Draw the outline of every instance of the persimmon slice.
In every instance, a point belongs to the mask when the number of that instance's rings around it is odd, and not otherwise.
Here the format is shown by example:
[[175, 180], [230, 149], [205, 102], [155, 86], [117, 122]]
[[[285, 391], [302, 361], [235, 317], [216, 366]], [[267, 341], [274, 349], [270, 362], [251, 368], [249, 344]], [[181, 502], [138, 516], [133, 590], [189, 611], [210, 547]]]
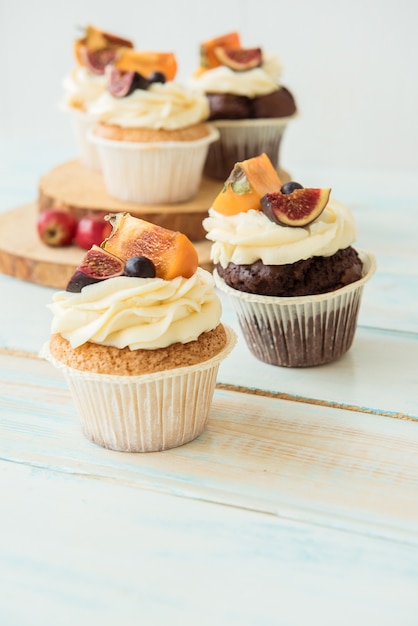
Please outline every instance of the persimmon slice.
[[260, 202], [261, 198], [267, 193], [275, 192], [280, 190], [282, 186], [282, 181], [266, 153], [260, 155], [237, 163], [225, 183], [223, 188], [214, 201], [212, 206], [215, 211], [224, 215], [233, 215], [251, 210], [262, 210]]
[[178, 276], [189, 278], [195, 273], [198, 266], [198, 255], [195, 248], [187, 236], [177, 231], [173, 231], [132, 216], [128, 213], [120, 213], [109, 216], [113, 229], [109, 237], [103, 242], [102, 247], [107, 251], [125, 261], [135, 256], [143, 256], [150, 259], [155, 265], [157, 277], [170, 280]]
[[133, 71], [147, 78], [154, 72], [162, 72], [167, 81], [172, 81], [177, 73], [177, 61], [174, 53], [170, 52], [139, 51], [127, 48], [120, 50], [114, 62], [114, 66], [118, 69], [123, 72]]
[[111, 50], [115, 51], [120, 48], [133, 48], [133, 43], [132, 41], [102, 30], [90, 25], [85, 28], [84, 36], [75, 40], [74, 45], [74, 55], [79, 65], [86, 65], [86, 58], [88, 55]]
[[202, 68], [211, 69], [220, 66], [221, 64], [215, 53], [215, 49], [220, 47], [225, 48], [241, 48], [240, 36], [238, 32], [233, 31], [201, 43], [200, 48], [200, 64]]

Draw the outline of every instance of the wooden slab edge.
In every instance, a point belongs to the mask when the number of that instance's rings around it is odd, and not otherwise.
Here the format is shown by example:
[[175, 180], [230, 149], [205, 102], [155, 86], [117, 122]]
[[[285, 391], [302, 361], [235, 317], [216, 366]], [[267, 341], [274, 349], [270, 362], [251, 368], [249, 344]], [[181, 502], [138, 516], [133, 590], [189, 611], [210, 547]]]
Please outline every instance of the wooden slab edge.
[[[85, 251], [75, 246], [52, 248], [42, 243], [37, 235], [36, 222], [38, 214], [38, 206], [36, 202], [21, 206], [0, 215], [0, 230], [2, 234], [0, 245], [0, 272], [7, 275], [29, 282], [57, 289], [64, 289], [72, 275], [84, 256]], [[200, 266], [211, 271], [210, 252], [210, 241], [201, 241], [193, 242], [198, 253]]]

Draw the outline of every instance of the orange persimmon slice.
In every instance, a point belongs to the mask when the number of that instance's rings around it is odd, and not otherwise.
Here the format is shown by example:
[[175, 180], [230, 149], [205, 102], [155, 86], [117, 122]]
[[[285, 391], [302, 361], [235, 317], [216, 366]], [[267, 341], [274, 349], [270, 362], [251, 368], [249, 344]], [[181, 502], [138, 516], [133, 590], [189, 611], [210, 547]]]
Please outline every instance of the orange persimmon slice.
[[85, 51], [86, 49], [93, 52], [98, 50], [107, 49], [129, 48], [133, 48], [133, 42], [125, 38], [109, 33], [90, 25], [85, 28], [84, 36], [75, 40], [74, 43], [74, 55], [79, 65], [85, 65]]
[[152, 260], [155, 266], [157, 277], [170, 280], [178, 276], [189, 278], [195, 273], [198, 265], [198, 256], [195, 248], [187, 236], [177, 231], [173, 231], [132, 216], [127, 213], [121, 213], [110, 216], [109, 220], [112, 224], [113, 229], [109, 237], [103, 242], [102, 247], [107, 251], [125, 261], [135, 256], [143, 256]]
[[126, 48], [120, 50], [114, 62], [114, 66], [123, 72], [130, 71], [134, 71], [140, 74], [146, 78], [152, 73], [157, 71], [163, 73], [167, 81], [172, 81], [176, 75], [177, 69], [177, 64], [175, 54], [171, 52], [167, 52], [139, 51]]
[[204, 42], [200, 46], [200, 64], [202, 68], [208, 69], [212, 69], [221, 65], [214, 51], [217, 47], [230, 48], [241, 48], [240, 36], [238, 32], [233, 31]]
[[235, 166], [221, 191], [215, 199], [212, 206], [215, 211], [224, 215], [234, 215], [241, 212], [245, 212], [252, 209], [261, 210], [260, 200], [267, 193], [275, 192], [280, 190], [283, 184], [277, 172], [266, 153], [238, 163]]

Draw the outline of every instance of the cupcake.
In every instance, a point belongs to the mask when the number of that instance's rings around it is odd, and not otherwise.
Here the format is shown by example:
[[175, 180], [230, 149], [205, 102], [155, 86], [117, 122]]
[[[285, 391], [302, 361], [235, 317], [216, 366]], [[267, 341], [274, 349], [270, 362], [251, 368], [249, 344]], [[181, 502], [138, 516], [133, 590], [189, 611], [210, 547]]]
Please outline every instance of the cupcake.
[[243, 48], [238, 32], [232, 32], [200, 44], [200, 66], [190, 81], [192, 86], [201, 90], [206, 94], [209, 102], [209, 119], [220, 132], [220, 139], [210, 146], [204, 170], [207, 176], [224, 181], [236, 163], [264, 153], [268, 155], [275, 168], [279, 169], [279, 150], [284, 131], [288, 123], [296, 114], [296, 105], [292, 93], [284, 86], [279, 83], [281, 67], [276, 57], [266, 53], [260, 48]]
[[206, 123], [209, 111], [207, 99], [200, 93], [187, 88], [174, 81], [177, 65], [172, 53], [125, 51], [107, 69], [108, 89], [90, 108], [98, 121], [89, 137], [98, 150], [105, 185], [109, 194], [118, 200], [144, 204], [168, 204], [188, 201], [195, 196], [199, 189], [208, 147], [218, 136], [218, 132]]
[[50, 339], [40, 354], [62, 370], [73, 396], [85, 436], [100, 446], [120, 451], [141, 452], [164, 450], [182, 445], [198, 437], [205, 428], [215, 386], [219, 365], [235, 345], [235, 333], [220, 322], [221, 306], [215, 291], [212, 275], [197, 266], [197, 254], [189, 239], [185, 235], [148, 223], [123, 212], [109, 217], [113, 227], [110, 237], [103, 242], [101, 247], [93, 246], [71, 278], [65, 291], [56, 293], [50, 306], [53, 316]]
[[349, 350], [354, 338], [363, 288], [375, 270], [374, 256], [356, 250], [353, 246], [356, 236], [355, 222], [348, 208], [331, 198], [329, 189], [306, 188], [294, 181], [282, 184], [268, 157], [263, 154], [237, 164], [213, 204], [203, 224], [212, 243], [211, 258], [215, 266], [214, 275], [216, 286], [231, 298], [247, 347], [259, 360], [276, 366], [299, 367], [315, 366], [336, 360]]
[[76, 65], [70, 73], [63, 80], [64, 97], [62, 107], [71, 117], [72, 127], [79, 157], [82, 164], [88, 168], [99, 169], [99, 162], [95, 148], [87, 139], [87, 135], [94, 122], [94, 117], [89, 110], [91, 103], [106, 90], [105, 65], [115, 58], [119, 48], [133, 48], [133, 43], [128, 40], [106, 32], [89, 25], [85, 30], [82, 37], [77, 39], [74, 43], [74, 53]]

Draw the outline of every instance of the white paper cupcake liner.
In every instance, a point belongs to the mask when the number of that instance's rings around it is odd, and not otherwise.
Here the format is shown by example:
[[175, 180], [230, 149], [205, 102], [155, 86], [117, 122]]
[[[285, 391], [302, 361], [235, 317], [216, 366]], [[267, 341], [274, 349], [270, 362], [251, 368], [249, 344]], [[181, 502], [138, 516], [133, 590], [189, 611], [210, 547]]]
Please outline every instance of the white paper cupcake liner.
[[110, 140], [98, 136], [91, 132], [87, 135], [98, 151], [105, 185], [109, 194], [118, 200], [144, 204], [167, 204], [187, 201], [196, 195], [200, 186], [205, 161], [209, 145], [220, 136], [217, 130], [211, 127], [208, 136], [192, 141], [152, 142], [145, 143]]
[[236, 342], [236, 335], [233, 330], [224, 325], [228, 339], [223, 350], [209, 360], [195, 365], [140, 376], [122, 376], [98, 374], [74, 369], [69, 367], [52, 357], [47, 344], [43, 347], [40, 356], [62, 370], [71, 392], [85, 436], [100, 446], [114, 450], [130, 452], [142, 452], [161, 451], [180, 446], [198, 437], [203, 431], [206, 425], [216, 383], [216, 379], [220, 363], [231, 352]]
[[70, 116], [73, 135], [77, 151], [78, 157], [84, 167], [95, 170], [100, 170], [100, 159], [95, 145], [88, 140], [88, 135], [94, 126], [95, 122], [95, 118], [87, 113], [75, 108], [67, 106], [62, 109]]
[[212, 144], [209, 148], [204, 168], [204, 174], [210, 177], [225, 181], [234, 167], [236, 163], [266, 153], [275, 168], [279, 168], [279, 157], [281, 141], [288, 122], [296, 116], [290, 116], [281, 118], [271, 118], [240, 120], [216, 120], [210, 123], [219, 131], [219, 139]]
[[237, 315], [238, 321], [248, 348], [257, 359], [273, 365], [288, 367], [305, 367], [321, 365], [336, 360], [349, 350], [353, 342], [364, 285], [375, 272], [376, 264], [373, 255], [358, 252], [364, 264], [363, 277], [359, 280], [333, 292], [311, 296], [289, 297], [263, 296], [241, 292], [228, 286], [215, 270], [214, 275], [216, 286], [228, 295]]

